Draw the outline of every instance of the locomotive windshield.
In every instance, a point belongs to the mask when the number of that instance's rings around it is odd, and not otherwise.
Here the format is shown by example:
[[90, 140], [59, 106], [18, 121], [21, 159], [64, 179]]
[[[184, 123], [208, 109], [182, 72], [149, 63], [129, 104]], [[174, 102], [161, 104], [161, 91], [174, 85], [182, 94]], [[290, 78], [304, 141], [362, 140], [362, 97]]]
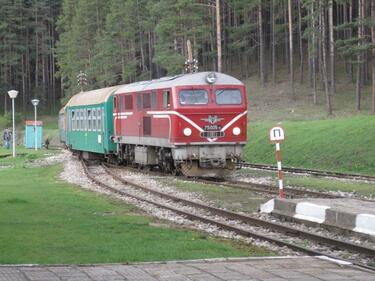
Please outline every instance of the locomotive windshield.
[[222, 90], [218, 90], [215, 92], [216, 98], [216, 103], [222, 105], [235, 105], [242, 104], [242, 96], [240, 90], [236, 89], [224, 89]]
[[207, 104], [208, 102], [208, 92], [205, 90], [181, 90], [179, 93], [180, 104], [185, 105], [198, 105]]

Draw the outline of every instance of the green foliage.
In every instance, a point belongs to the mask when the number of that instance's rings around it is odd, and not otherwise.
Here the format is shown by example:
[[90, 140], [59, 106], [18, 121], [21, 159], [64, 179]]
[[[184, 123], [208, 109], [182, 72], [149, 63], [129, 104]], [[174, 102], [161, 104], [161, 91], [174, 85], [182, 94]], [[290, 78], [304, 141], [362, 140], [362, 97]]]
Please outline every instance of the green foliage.
[[[12, 125], [12, 114], [11, 112], [7, 112], [2, 116], [0, 116], [0, 130], [11, 127]], [[18, 124], [23, 120], [23, 117], [21, 113], [15, 113], [15, 123]]]

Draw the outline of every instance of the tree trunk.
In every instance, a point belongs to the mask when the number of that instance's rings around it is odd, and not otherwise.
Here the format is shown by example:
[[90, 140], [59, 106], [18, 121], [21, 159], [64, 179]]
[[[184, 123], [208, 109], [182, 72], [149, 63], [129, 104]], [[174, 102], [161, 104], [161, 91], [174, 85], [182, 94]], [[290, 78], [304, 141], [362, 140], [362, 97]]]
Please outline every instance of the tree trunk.
[[329, 39], [330, 45], [329, 43], [330, 55], [330, 82], [331, 80], [330, 88], [330, 92], [331, 96], [333, 96], [335, 92], [335, 59], [334, 40], [333, 20], [333, 0], [329, 0], [329, 6], [328, 10], [329, 18]]
[[148, 33], [148, 53], [149, 59], [148, 57], [149, 63], [149, 79], [151, 80], [153, 77], [152, 60], [152, 41], [151, 30], [149, 30]]
[[265, 85], [265, 81], [264, 64], [264, 48], [263, 33], [262, 10], [262, 6], [261, 1], [259, 1], [258, 10], [258, 28], [259, 36], [259, 56], [260, 54], [259, 61], [260, 81], [262, 89]]
[[288, 42], [289, 44], [288, 35], [288, 27], [286, 23], [288, 22], [288, 8], [286, 3], [285, 1], [283, 7], [284, 17], [284, 21], [285, 25], [284, 32], [284, 64], [287, 64], [288, 68], [288, 73], [290, 76], [290, 72], [289, 55], [289, 49]]
[[222, 58], [221, 39], [221, 17], [220, 10], [221, 12], [220, 5], [220, 0], [216, 0], [216, 21], [217, 45], [217, 68], [218, 72], [222, 72]]
[[292, 18], [292, 1], [290, 0], [288, 0], [288, 15], [289, 35], [289, 52], [290, 72], [290, 79], [292, 94], [293, 98], [295, 98], [294, 80], [294, 76], [293, 57], [293, 37]]
[[[373, 102], [372, 109], [372, 113], [375, 114], [375, 48], [373, 48], [372, 51], [372, 92]], [[372, 4], [371, 11], [371, 16], [373, 20], [375, 17], [375, 0], [372, 0], [371, 3]], [[371, 28], [372, 38], [372, 44], [375, 45], [375, 24], [373, 24]]]
[[313, 97], [313, 101], [314, 105], [317, 105], [317, 98], [316, 79], [316, 43], [315, 24], [315, 18], [314, 3], [312, 3], [311, 6], [311, 11], [312, 21], [311, 26], [312, 24], [312, 31], [311, 48], [311, 52], [312, 60], [311, 58], [312, 66], [312, 79]]
[[[39, 48], [39, 38], [38, 33], [39, 32], [35, 31], [35, 86], [36, 90], [39, 86], [39, 81], [38, 83], [39, 76], [38, 78], [39, 70], [38, 66], [39, 64], [39, 52], [38, 54]], [[38, 18], [37, 7], [35, 10], [35, 26], [38, 27]]]
[[[356, 84], [356, 110], [359, 111], [361, 110], [361, 77], [362, 59], [362, 55], [360, 51], [359, 50], [357, 57], [357, 63]], [[362, 44], [361, 42], [362, 38], [362, 34], [363, 28], [362, 30], [363, 24], [362, 26], [363, 14], [362, 15], [363, 8], [362, 10], [363, 2], [365, 0], [358, 0], [358, 21], [359, 19], [360, 23], [358, 26], [358, 46], [359, 48]]]
[[301, 6], [301, 0], [299, 0], [297, 1], [298, 7], [298, 20], [299, 38], [299, 43], [300, 61], [300, 82], [302, 85], [303, 81], [303, 66], [304, 60], [303, 49], [302, 30], [302, 25]]
[[[352, 2], [349, 2], [349, 23], [352, 23], [353, 19], [353, 7]], [[352, 82], [354, 80], [353, 73], [353, 63], [350, 63], [349, 74]], [[351, 38], [352, 38], [352, 28], [349, 28], [348, 37]]]
[[332, 110], [331, 97], [329, 89], [328, 75], [326, 57], [326, 41], [325, 37], [326, 33], [326, 28], [325, 11], [323, 7], [320, 7], [321, 11], [321, 15], [322, 19], [321, 24], [322, 22], [322, 34], [321, 38], [322, 42], [322, 57], [323, 67], [322, 65], [325, 92], [326, 96], [326, 106], [328, 114], [328, 115], [332, 115]]
[[276, 43], [275, 24], [275, 0], [272, 0], [271, 7], [272, 26], [272, 49], [272, 84], [275, 85], [276, 83]]

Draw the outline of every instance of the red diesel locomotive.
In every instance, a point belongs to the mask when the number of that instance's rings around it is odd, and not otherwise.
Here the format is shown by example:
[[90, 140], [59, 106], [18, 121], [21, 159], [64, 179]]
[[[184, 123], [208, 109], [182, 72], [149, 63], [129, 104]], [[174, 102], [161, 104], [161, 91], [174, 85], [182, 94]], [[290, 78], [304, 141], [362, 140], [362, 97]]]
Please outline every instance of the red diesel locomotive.
[[116, 158], [121, 162], [143, 166], [160, 166], [164, 171], [181, 173], [188, 176], [201, 176], [212, 177], [223, 176], [229, 171], [234, 169], [240, 162], [244, 145], [246, 144], [247, 126], [247, 106], [246, 89], [242, 82], [226, 74], [211, 72], [199, 72], [134, 83], [119, 87], [114, 94], [114, 109], [113, 113], [114, 133], [111, 140], [117, 144]]

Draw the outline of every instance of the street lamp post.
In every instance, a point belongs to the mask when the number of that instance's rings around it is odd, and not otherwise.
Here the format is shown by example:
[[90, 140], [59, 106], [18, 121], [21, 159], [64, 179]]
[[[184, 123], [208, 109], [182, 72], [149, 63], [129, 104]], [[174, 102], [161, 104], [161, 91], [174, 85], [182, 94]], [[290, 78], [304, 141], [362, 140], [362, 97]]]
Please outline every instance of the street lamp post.
[[12, 133], [13, 145], [13, 157], [17, 156], [16, 155], [15, 140], [15, 110], [14, 101], [18, 94], [18, 91], [14, 90], [7, 91], [9, 96], [12, 100], [12, 121], [13, 129]]
[[31, 100], [31, 101], [34, 106], [34, 128], [35, 144], [35, 149], [37, 152], [37, 138], [38, 140], [37, 135], [37, 105], [39, 104], [39, 100], [38, 99], [35, 99]]

